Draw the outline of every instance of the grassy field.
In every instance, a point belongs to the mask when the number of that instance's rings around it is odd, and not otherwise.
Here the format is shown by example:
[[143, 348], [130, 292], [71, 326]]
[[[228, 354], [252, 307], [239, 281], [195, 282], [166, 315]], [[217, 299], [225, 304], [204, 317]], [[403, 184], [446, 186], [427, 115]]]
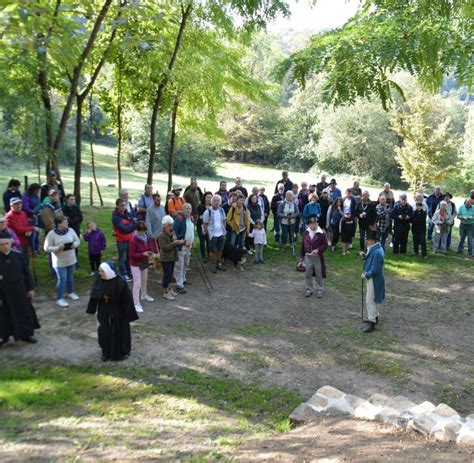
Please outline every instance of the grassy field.
[[[250, 190], [254, 185], [265, 186], [267, 190], [267, 195], [271, 198], [276, 183], [281, 177], [279, 169], [264, 166], [231, 162], [222, 162], [217, 169], [217, 174], [215, 178], [199, 177], [199, 183], [203, 189], [217, 191], [220, 180], [227, 180], [229, 189], [233, 184], [236, 176], [240, 176], [245, 186]], [[112, 206], [117, 196], [118, 185], [117, 181], [116, 152], [115, 148], [103, 145], [95, 145], [97, 178], [106, 205]], [[25, 163], [20, 159], [0, 159], [0, 184], [6, 185], [9, 179], [13, 177], [19, 178], [22, 182], [25, 175], [29, 176], [29, 183], [37, 182], [42, 183], [44, 179], [38, 179], [37, 169]], [[123, 187], [129, 189], [131, 199], [136, 198], [142, 193], [146, 178], [146, 172], [137, 172], [125, 166], [122, 168], [123, 182]], [[84, 145], [83, 156], [83, 172], [81, 186], [83, 198], [83, 205], [90, 205], [89, 183], [93, 180], [90, 164], [90, 152]], [[73, 188], [73, 166], [61, 166], [62, 179], [65, 185], [66, 192], [71, 192]], [[305, 181], [315, 183], [319, 182], [319, 175], [290, 171], [290, 178], [295, 182]], [[162, 195], [167, 191], [167, 173], [155, 173], [153, 182], [155, 187]], [[343, 191], [352, 185], [356, 177], [337, 175], [338, 187]], [[361, 185], [361, 187], [370, 191], [374, 199], [382, 189], [382, 184], [378, 185]], [[189, 184], [189, 177], [174, 175], [173, 182], [185, 186]], [[99, 205], [97, 194], [94, 189], [93, 205]], [[454, 200], [457, 204], [461, 199], [456, 197]], [[401, 190], [394, 190], [395, 194], [400, 194]]]

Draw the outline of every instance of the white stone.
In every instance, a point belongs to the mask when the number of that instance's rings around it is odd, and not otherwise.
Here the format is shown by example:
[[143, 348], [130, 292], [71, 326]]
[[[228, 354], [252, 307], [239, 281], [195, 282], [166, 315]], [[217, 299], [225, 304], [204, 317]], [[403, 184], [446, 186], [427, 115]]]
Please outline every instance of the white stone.
[[457, 435], [456, 442], [459, 444], [474, 446], [474, 420], [470, 414], [467, 418], [468, 418], [462, 426]]
[[383, 398], [378, 398], [379, 403], [385, 402], [385, 404], [380, 412], [376, 415], [375, 419], [383, 423], [405, 428], [409, 420], [401, 420], [400, 418], [403, 413], [406, 409], [414, 407], [415, 403], [411, 402], [410, 400], [403, 396], [397, 396], [392, 399], [386, 400], [386, 403]]
[[330, 399], [340, 399], [344, 396], [343, 392], [331, 386], [327, 385], [322, 387], [316, 391], [316, 394], [326, 397]]
[[412, 423], [413, 425], [413, 420], [422, 416], [428, 414], [433, 411], [436, 407], [434, 404], [428, 401], [422, 403], [408, 409], [402, 412], [398, 419], [398, 426], [404, 428], [408, 430], [413, 430]]
[[346, 394], [345, 398], [348, 403], [352, 409], [351, 412], [351, 413], [360, 405], [365, 402], [367, 402], [365, 400], [361, 398], [350, 394]]
[[414, 419], [411, 424], [410, 428], [424, 435], [429, 436], [436, 424], [436, 420], [426, 415], [422, 415]]
[[473, 414], [467, 415], [465, 419], [467, 421], [474, 421], [474, 412]]
[[297, 424], [301, 424], [317, 419], [318, 413], [313, 407], [306, 403], [302, 403], [293, 411], [289, 418], [291, 422]]
[[377, 393], [374, 394], [372, 394], [367, 401], [376, 406], [386, 406], [390, 399], [390, 398], [385, 395]]
[[441, 403], [430, 413], [435, 414], [441, 417], [450, 417], [459, 416], [457, 412], [454, 409], [447, 405], [443, 403]]
[[309, 399], [307, 403], [311, 405], [313, 407], [318, 411], [320, 412], [326, 409], [329, 403], [328, 399], [316, 393]]
[[387, 406], [398, 411], [400, 413], [401, 413], [406, 410], [416, 406], [416, 404], [405, 397], [403, 396], [397, 396], [392, 399], [388, 401]]
[[364, 401], [364, 402], [358, 405], [354, 410], [352, 414], [355, 418], [370, 420], [374, 420], [376, 415], [382, 410], [381, 406], [374, 405], [368, 401]]

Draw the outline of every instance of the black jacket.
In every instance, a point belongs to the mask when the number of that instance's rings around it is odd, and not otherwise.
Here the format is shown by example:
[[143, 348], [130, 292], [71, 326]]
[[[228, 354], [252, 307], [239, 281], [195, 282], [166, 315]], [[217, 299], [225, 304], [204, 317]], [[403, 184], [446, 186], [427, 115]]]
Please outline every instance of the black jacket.
[[[392, 218], [394, 221], [394, 232], [408, 232], [410, 229], [410, 223], [412, 219], [413, 214], [413, 210], [412, 206], [407, 203], [403, 207], [398, 201], [394, 207], [392, 211]], [[402, 216], [402, 218], [399, 217]]]
[[292, 189], [293, 183], [289, 178], [285, 184], [283, 181], [283, 179], [282, 179], [276, 183], [275, 187], [274, 194], [277, 194], [278, 192], [278, 186], [280, 183], [284, 185], [284, 191], [285, 193], [290, 190]]
[[420, 210], [415, 209], [413, 213], [411, 221], [412, 225], [412, 232], [414, 233], [425, 232], [426, 230], [426, 223], [427, 213], [424, 209]]
[[[370, 201], [366, 204], [359, 202], [356, 207], [356, 214], [358, 218], [360, 226], [366, 228], [366, 227], [375, 225], [377, 217], [376, 210], [376, 203]], [[365, 217], [361, 218], [361, 214], [365, 212]]]
[[83, 220], [83, 216], [79, 206], [75, 205], [71, 207], [64, 205], [62, 209], [64, 216], [68, 218], [68, 222], [70, 227], [75, 231], [78, 236], [80, 236], [80, 227]]

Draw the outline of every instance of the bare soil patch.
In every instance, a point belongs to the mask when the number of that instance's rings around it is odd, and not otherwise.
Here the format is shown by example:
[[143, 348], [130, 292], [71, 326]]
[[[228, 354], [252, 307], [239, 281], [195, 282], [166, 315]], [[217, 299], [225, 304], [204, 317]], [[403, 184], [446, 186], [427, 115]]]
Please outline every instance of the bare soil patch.
[[[433, 276], [414, 281], [394, 276], [387, 278], [387, 296], [378, 330], [370, 335], [360, 333], [360, 293], [345, 289], [345, 282], [330, 270], [324, 299], [304, 298], [303, 275], [290, 270], [249, 264], [246, 273], [231, 269], [212, 277], [218, 292], [208, 295], [195, 268], [188, 274], [191, 282], [187, 293], [170, 302], [160, 298], [158, 281], [150, 281], [150, 294], [157, 297], [155, 302], [143, 304], [145, 312], [132, 327], [132, 355], [122, 366], [175, 369], [187, 368], [216, 377], [228, 377], [263, 386], [282, 386], [308, 397], [325, 383], [365, 398], [376, 392], [391, 395], [402, 394], [414, 401], [448, 402], [462, 414], [474, 412], [474, 345], [472, 341], [474, 309], [474, 288], [472, 276], [465, 273]], [[258, 439], [232, 452], [239, 461], [336, 461], [415, 461], [423, 459], [431, 461], [472, 461], [470, 450], [427, 442], [423, 439], [390, 431], [373, 423], [358, 422], [338, 417], [323, 419], [318, 424], [305, 427], [265, 440]], [[1, 356], [21, 360], [33, 358], [55, 363], [83, 365], [100, 363], [95, 319], [85, 313], [87, 295], [83, 294], [80, 301], [72, 302], [69, 309], [61, 310], [43, 295], [39, 297], [36, 306], [42, 325], [36, 346], [9, 343], [2, 347]], [[143, 445], [178, 447], [183, 444], [182, 430], [178, 427], [166, 430], [166, 446], [159, 436], [151, 436]], [[113, 459], [114, 449], [103, 449], [102, 458]], [[51, 457], [55, 458], [54, 448], [48, 446]], [[348, 280], [358, 279], [358, 275], [347, 275]], [[127, 458], [135, 458], [133, 453], [127, 453]]]

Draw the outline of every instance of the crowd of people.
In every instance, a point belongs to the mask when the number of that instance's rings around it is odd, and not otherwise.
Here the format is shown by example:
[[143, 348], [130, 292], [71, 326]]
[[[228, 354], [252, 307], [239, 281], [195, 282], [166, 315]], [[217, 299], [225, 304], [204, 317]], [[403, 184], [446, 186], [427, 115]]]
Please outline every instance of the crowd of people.
[[[92, 220], [83, 225], [84, 216], [73, 194], [67, 194], [54, 171], [50, 171], [44, 184], [32, 183], [22, 195], [20, 181], [11, 179], [3, 196], [5, 215], [0, 216], [0, 249], [8, 264], [12, 248], [23, 260], [21, 271], [25, 293], [31, 298], [33, 288], [28, 272], [29, 260], [41, 253], [40, 234], [44, 232], [43, 251], [47, 253], [52, 274], [56, 275], [56, 302], [59, 307], [68, 308], [68, 300], [79, 300], [74, 288], [74, 272], [78, 265], [78, 254], [82, 240], [86, 242], [91, 275], [97, 277], [88, 310], [109, 323], [101, 322], [101, 346], [110, 344], [116, 325], [110, 322], [111, 314], [122, 314], [128, 322], [144, 310], [143, 303], [155, 301], [148, 291], [148, 270], [151, 263], [159, 261], [162, 269], [162, 297], [171, 301], [187, 291], [186, 286], [190, 284], [187, 274], [196, 234], [200, 258], [212, 273], [227, 271], [222, 257], [225, 246], [242, 250], [249, 255], [255, 255], [255, 264], [263, 264], [268, 233], [273, 233], [274, 240], [280, 247], [291, 246], [301, 240], [298, 269], [306, 273], [305, 296], [323, 297], [326, 272], [324, 257], [326, 249], [336, 252], [340, 240], [343, 255], [350, 254], [357, 228], [359, 232], [359, 250], [366, 259], [368, 248], [376, 242], [383, 253], [389, 245], [395, 254], [407, 254], [410, 230], [413, 238], [413, 252], [427, 258], [427, 243], [432, 243], [433, 253], [450, 251], [453, 225], [459, 219], [460, 239], [456, 252], [463, 254], [466, 239], [469, 257], [474, 257], [473, 241], [474, 229], [474, 189], [458, 208], [453, 202], [451, 194], [436, 186], [430, 196], [418, 191], [411, 201], [405, 193], [396, 198], [388, 182], [375, 199], [356, 182], [342, 194], [334, 178], [328, 182], [324, 174], [316, 184], [291, 182], [287, 171], [282, 172], [282, 178], [276, 183], [273, 195], [267, 196], [264, 187], [245, 188], [240, 177], [236, 177], [234, 186], [228, 190], [226, 181], [221, 181], [215, 193], [202, 190], [194, 176], [186, 188], [175, 184], [164, 200], [151, 184], [146, 186], [133, 205], [126, 189], [120, 189], [111, 218], [111, 226], [117, 252], [117, 263], [103, 262], [102, 255], [107, 246], [106, 234]], [[0, 334], [0, 339], [6, 342], [10, 336], [34, 342], [33, 329], [38, 323], [31, 304], [24, 301], [26, 328], [20, 329], [9, 309], [5, 274], [0, 274], [1, 317], [9, 320]], [[104, 359], [118, 359], [128, 355], [127, 343], [112, 350], [102, 348]], [[116, 278], [125, 283], [132, 282], [129, 296], [125, 284], [114, 282]], [[268, 229], [269, 215], [273, 215], [273, 229]], [[120, 292], [121, 296], [112, 295], [112, 288]], [[20, 265], [15, 252], [15, 265]], [[312, 284], [316, 276], [316, 291]], [[104, 318], [104, 306], [108, 315]]]

